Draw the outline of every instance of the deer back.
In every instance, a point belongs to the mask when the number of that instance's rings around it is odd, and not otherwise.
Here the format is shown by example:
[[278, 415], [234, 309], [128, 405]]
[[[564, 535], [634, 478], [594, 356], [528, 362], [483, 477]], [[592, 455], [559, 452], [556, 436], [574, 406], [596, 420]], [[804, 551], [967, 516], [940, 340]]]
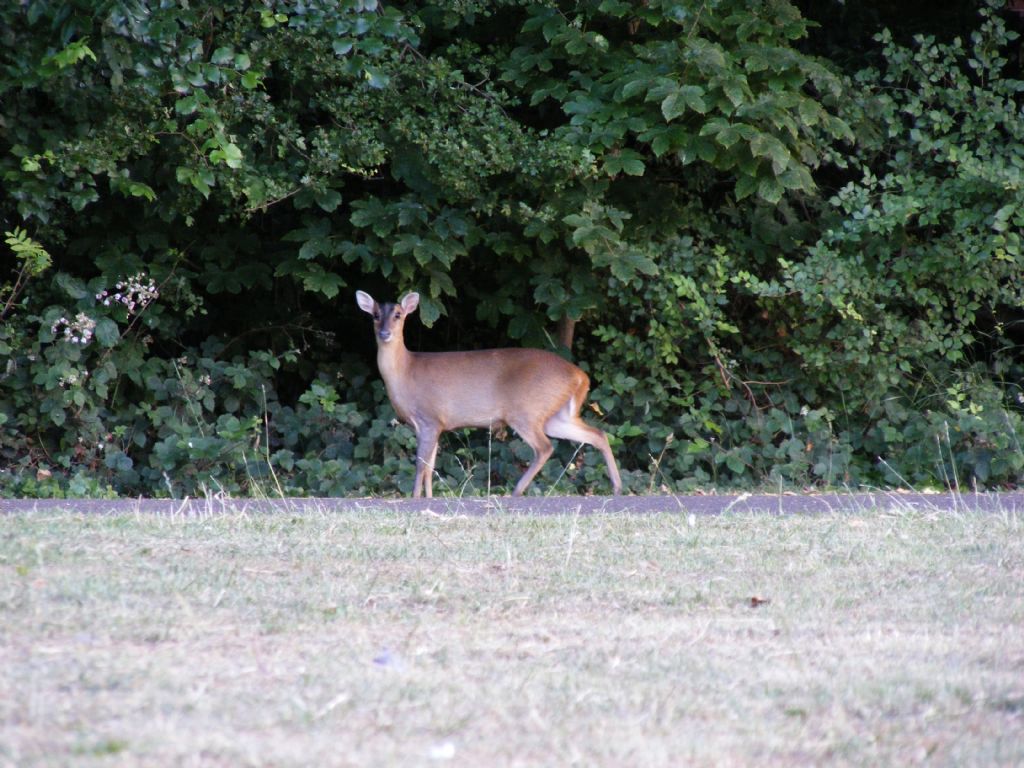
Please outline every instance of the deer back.
[[396, 409], [412, 419], [427, 418], [446, 429], [491, 426], [525, 418], [542, 424], [589, 382], [585, 373], [556, 354], [542, 350], [510, 348], [462, 352], [410, 353], [405, 376], [393, 386], [388, 384], [389, 395]]

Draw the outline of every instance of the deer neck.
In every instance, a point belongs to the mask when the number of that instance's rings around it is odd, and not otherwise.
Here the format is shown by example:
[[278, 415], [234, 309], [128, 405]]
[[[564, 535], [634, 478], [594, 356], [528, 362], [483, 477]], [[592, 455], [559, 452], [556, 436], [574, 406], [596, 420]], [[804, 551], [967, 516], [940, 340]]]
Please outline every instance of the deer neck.
[[411, 356], [404, 344], [404, 340], [400, 335], [387, 342], [378, 341], [378, 348], [377, 359], [379, 372], [390, 390], [397, 381], [400, 381], [409, 368]]

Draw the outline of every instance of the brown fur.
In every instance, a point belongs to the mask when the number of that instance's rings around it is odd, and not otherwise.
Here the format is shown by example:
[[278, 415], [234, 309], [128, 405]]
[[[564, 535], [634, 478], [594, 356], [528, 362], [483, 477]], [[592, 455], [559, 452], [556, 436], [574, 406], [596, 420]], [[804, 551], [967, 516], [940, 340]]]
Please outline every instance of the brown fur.
[[418, 293], [407, 294], [400, 303], [380, 305], [362, 290], [356, 293], [359, 306], [374, 317], [374, 333], [378, 347], [378, 365], [397, 416], [414, 428], [417, 436], [417, 462], [413, 496], [432, 495], [432, 476], [439, 436], [444, 431], [465, 427], [511, 427], [535, 450], [534, 459], [512, 492], [520, 496], [553, 452], [549, 436], [591, 444], [602, 451], [615, 494], [621, 492], [621, 480], [605, 433], [583, 422], [579, 413], [590, 386], [585, 372], [552, 352], [534, 349], [503, 349], [434, 353], [411, 352], [405, 347], [403, 331], [406, 317], [418, 307]]

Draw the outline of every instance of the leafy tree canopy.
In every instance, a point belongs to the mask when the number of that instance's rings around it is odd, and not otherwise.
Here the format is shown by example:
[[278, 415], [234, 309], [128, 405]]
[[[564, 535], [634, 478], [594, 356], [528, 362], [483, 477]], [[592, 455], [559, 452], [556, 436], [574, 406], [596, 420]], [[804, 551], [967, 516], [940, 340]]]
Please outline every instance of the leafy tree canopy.
[[[494, 344], [504, 337], [551, 345], [550, 323], [588, 319], [577, 350], [601, 385], [596, 393], [635, 472], [661, 473], [669, 487], [704, 482], [897, 482], [902, 474], [942, 482], [960, 465], [982, 480], [1017, 481], [1024, 453], [992, 442], [1019, 421], [1016, 332], [1021, 314], [1019, 88], [1009, 56], [1017, 41], [995, 4], [978, 15], [973, 31], [937, 37], [877, 27], [879, 8], [823, 2], [444, 1], [428, 3], [328, 0], [181, 3], [31, 0], [0, 6], [0, 217], [15, 266], [0, 294], [0, 352], [10, 359], [0, 385], [0, 449], [17, 470], [7, 482], [22, 489], [32, 467], [112, 484], [117, 490], [178, 493], [213, 481], [245, 486], [281, 471], [299, 492], [345, 491], [325, 479], [383, 459], [387, 407], [370, 371], [370, 342], [348, 298], [362, 284], [383, 295], [419, 289], [427, 343], [443, 347]], [[946, 458], [934, 459], [934, 431], [952, 423]], [[886, 459], [929, 443], [903, 474]], [[372, 476], [350, 486], [378, 489]]]

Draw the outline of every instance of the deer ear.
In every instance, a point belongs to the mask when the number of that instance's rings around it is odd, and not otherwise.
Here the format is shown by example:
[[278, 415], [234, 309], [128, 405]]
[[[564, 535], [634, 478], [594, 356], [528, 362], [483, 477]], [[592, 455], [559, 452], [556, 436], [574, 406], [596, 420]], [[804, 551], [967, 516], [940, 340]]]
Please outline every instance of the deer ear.
[[413, 312], [418, 307], [419, 301], [419, 294], [415, 292], [411, 292], [401, 299], [401, 307], [406, 314]]
[[374, 313], [376, 306], [375, 300], [368, 294], [360, 290], [356, 292], [356, 299], [359, 306], [363, 311], [372, 315]]

